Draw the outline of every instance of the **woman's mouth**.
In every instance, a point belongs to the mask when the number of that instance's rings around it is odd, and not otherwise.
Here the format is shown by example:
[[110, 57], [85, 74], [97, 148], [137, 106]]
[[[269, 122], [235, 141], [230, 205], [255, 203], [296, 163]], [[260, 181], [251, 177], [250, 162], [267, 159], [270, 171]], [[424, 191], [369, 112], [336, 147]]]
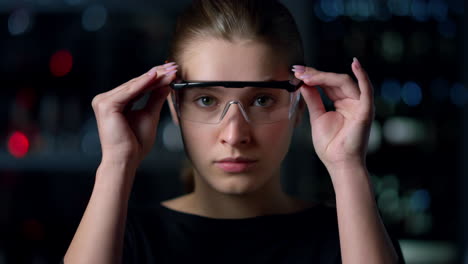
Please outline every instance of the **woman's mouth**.
[[253, 167], [256, 163], [257, 161], [252, 159], [244, 158], [229, 158], [221, 160], [215, 162], [215, 165], [219, 168], [226, 172], [231, 173], [239, 173], [247, 171]]

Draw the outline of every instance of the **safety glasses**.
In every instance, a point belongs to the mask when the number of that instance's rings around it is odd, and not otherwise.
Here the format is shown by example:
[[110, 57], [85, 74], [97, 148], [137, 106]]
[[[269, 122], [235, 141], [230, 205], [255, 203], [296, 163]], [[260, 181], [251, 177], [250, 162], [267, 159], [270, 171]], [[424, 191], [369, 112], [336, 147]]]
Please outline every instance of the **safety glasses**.
[[255, 87], [266, 88], [283, 89], [289, 92], [294, 92], [299, 89], [303, 85], [303, 81], [296, 78], [292, 78], [291, 80], [281, 81], [199, 81], [181, 80], [177, 80], [171, 83], [170, 82], [170, 87], [175, 90], [180, 90], [185, 88], [208, 87], [217, 87], [234, 88]]
[[[303, 82], [298, 79], [294, 78], [290, 80], [279, 81], [194, 81], [176, 80], [169, 85], [173, 89], [171, 95], [179, 118], [185, 120], [198, 123], [211, 124], [219, 124], [232, 106], [236, 105], [246, 121], [252, 124], [265, 124], [272, 123], [291, 118], [295, 110], [300, 97], [300, 93], [298, 89], [302, 86]], [[222, 88], [250, 88], [254, 87], [234, 96]]]

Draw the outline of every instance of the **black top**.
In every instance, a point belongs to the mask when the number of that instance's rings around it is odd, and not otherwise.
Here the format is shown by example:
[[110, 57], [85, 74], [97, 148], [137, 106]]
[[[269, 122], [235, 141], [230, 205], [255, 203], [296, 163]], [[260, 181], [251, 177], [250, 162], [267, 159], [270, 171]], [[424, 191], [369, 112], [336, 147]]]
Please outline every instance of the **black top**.
[[[336, 208], [320, 205], [298, 212], [290, 214], [279, 214], [240, 219], [217, 219], [176, 211], [159, 204], [156, 208], [141, 210], [130, 209], [128, 215], [124, 242], [123, 263], [257, 263], [313, 263], [328, 264], [341, 263], [339, 239]], [[404, 263], [399, 244], [396, 240], [392, 239], [400, 259], [400, 263]]]

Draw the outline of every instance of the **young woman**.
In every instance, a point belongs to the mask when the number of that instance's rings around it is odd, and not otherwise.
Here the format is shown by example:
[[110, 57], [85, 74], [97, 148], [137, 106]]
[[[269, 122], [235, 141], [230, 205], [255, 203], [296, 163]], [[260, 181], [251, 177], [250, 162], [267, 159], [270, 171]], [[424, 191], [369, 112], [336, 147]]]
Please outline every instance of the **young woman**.
[[[171, 46], [170, 63], [158, 66], [110, 91], [96, 96], [92, 104], [97, 119], [102, 151], [102, 160], [96, 174], [95, 184], [89, 203], [64, 259], [66, 263], [236, 263], [403, 263], [398, 244], [393, 245], [379, 216], [365, 160], [370, 127], [374, 113], [372, 85], [358, 60], [354, 59], [350, 66], [358, 82], [347, 75], [321, 71], [304, 65], [302, 42], [293, 18], [283, 5], [273, 0], [199, 0], [192, 3], [179, 18]], [[167, 98], [173, 119], [181, 129], [186, 153], [193, 166], [194, 192], [161, 203], [150, 211], [136, 212], [128, 209], [128, 200], [137, 168], [154, 143], [160, 111]], [[283, 192], [280, 183], [280, 166], [288, 150], [293, 131], [307, 106], [309, 112], [314, 148], [330, 174], [336, 195], [336, 207], [327, 207], [321, 204], [302, 201]], [[135, 111], [127, 111], [132, 101], [150, 90], [151, 94], [145, 108]], [[317, 88], [318, 84], [334, 103], [336, 111], [326, 111]]]

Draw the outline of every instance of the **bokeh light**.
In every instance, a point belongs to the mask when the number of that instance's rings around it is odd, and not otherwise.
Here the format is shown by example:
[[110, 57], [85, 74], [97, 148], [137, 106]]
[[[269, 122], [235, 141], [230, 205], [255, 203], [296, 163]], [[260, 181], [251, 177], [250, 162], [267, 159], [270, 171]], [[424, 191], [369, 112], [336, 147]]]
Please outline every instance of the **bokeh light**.
[[184, 150], [183, 149], [183, 143], [179, 127], [174, 124], [171, 119], [171, 121], [167, 121], [163, 127], [163, 146], [170, 151], [176, 152]]
[[408, 16], [410, 12], [411, 5], [411, 1], [403, 0], [388, 0], [387, 3], [388, 8], [393, 15], [400, 16]]
[[428, 8], [427, 4], [425, 0], [413, 0], [411, 6], [411, 11], [413, 18], [417, 21], [423, 22], [428, 20], [429, 16], [428, 12]]
[[415, 119], [406, 117], [393, 117], [388, 119], [387, 119], [383, 126], [383, 134], [385, 139], [389, 142], [393, 144], [398, 145], [415, 144], [424, 141], [429, 134], [426, 127], [422, 123]]
[[8, 140], [8, 147], [9, 153], [13, 156], [17, 158], [23, 158], [28, 152], [30, 145], [29, 140], [27, 137], [24, 133], [19, 131], [14, 131]]
[[387, 79], [385, 80], [384, 80], [381, 86], [381, 89], [380, 96], [387, 102], [395, 104], [399, 102], [400, 101], [401, 93], [401, 85], [399, 81], [395, 79]]
[[446, 20], [448, 15], [448, 6], [446, 2], [442, 0], [429, 0], [428, 5], [428, 11], [432, 17], [436, 20], [440, 22]]
[[104, 6], [98, 5], [92, 5], [85, 9], [82, 16], [82, 22], [83, 28], [87, 31], [97, 31], [102, 28], [105, 24], [107, 19], [107, 15], [108, 11], [107, 10]]
[[404, 46], [403, 39], [400, 33], [392, 31], [387, 31], [382, 34], [381, 39], [381, 53], [384, 59], [390, 62], [396, 62], [400, 61], [403, 55], [404, 50]]
[[373, 153], [377, 151], [380, 148], [382, 139], [382, 131], [380, 123], [376, 120], [375, 120], [372, 122], [370, 135], [368, 145], [368, 153]]
[[344, 14], [344, 5], [343, 0], [333, 0], [335, 1], [327, 0], [321, 0], [320, 3], [320, 7], [325, 15], [331, 18], [335, 18]]
[[81, 149], [81, 151], [87, 156], [94, 157], [98, 157], [101, 153], [101, 147], [99, 135], [97, 125], [96, 119], [94, 118], [89, 118], [85, 123], [82, 132], [81, 145], [80, 143]]
[[68, 74], [71, 71], [73, 63], [73, 58], [71, 54], [68, 50], [59, 50], [53, 54], [50, 60], [50, 65], [49, 63], [51, 73], [55, 76], [58, 77], [64, 76]]
[[414, 191], [412, 195], [411, 196], [409, 205], [412, 210], [416, 212], [421, 212], [427, 210], [429, 207], [431, 202], [431, 198], [429, 192], [425, 189], [421, 189]]
[[416, 106], [420, 104], [422, 99], [422, 92], [420, 87], [417, 83], [413, 82], [406, 82], [403, 86], [401, 92], [401, 97], [404, 102], [409, 106]]
[[30, 13], [25, 9], [18, 9], [14, 11], [13, 11], [11, 15], [9, 16], [8, 21], [8, 29], [11, 35], [20, 35], [26, 32], [30, 27], [32, 20]]
[[452, 103], [460, 107], [463, 107], [468, 101], [468, 92], [466, 88], [463, 84], [459, 83], [455, 83], [451, 88], [450, 91], [450, 95]]

